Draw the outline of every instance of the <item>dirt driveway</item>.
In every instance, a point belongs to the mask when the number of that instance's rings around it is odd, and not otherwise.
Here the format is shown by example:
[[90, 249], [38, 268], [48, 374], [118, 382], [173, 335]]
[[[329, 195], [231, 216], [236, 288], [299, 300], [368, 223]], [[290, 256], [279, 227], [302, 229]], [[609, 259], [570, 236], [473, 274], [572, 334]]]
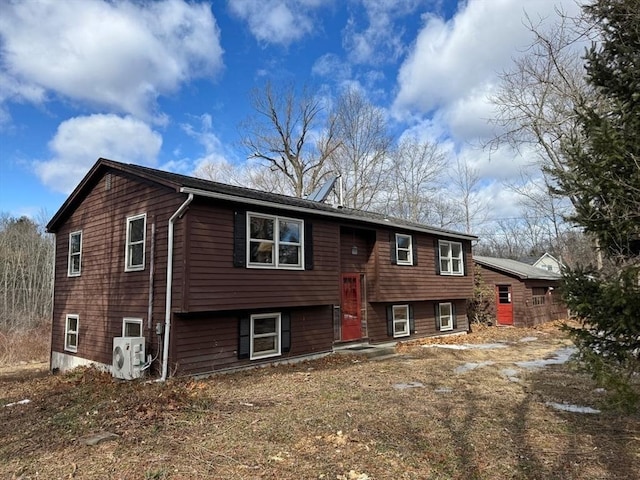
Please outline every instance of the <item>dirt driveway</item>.
[[[397, 356], [377, 361], [354, 355], [333, 355], [320, 360], [216, 376], [203, 380], [181, 379], [165, 382], [120, 382], [93, 370], [80, 370], [67, 375], [50, 376], [43, 369], [0, 375], [0, 478], [78, 478], [185, 479], [189, 478], [284, 479], [629, 479], [640, 478], [640, 415], [622, 415], [604, 408], [604, 394], [584, 375], [565, 362], [572, 344], [553, 324], [538, 329], [484, 328], [465, 336], [425, 340], [402, 345]], [[111, 438], [92, 446], [85, 443], [91, 435], [107, 432]]]

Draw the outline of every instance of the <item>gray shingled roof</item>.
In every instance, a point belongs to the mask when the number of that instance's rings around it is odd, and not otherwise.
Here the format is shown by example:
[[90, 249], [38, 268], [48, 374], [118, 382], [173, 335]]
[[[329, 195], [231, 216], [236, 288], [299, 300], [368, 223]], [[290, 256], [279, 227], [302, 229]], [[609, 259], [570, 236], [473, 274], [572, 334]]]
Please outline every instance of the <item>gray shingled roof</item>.
[[516, 276], [521, 279], [550, 280], [559, 280], [562, 278], [560, 274], [532, 266], [525, 263], [510, 259], [492, 257], [478, 256], [474, 255], [473, 258], [478, 264], [508, 273]]
[[53, 232], [58, 223], [65, 215], [69, 209], [73, 209], [83, 195], [83, 191], [90, 185], [91, 178], [99, 169], [110, 168], [136, 174], [144, 178], [152, 180], [180, 191], [184, 188], [225, 195], [240, 203], [249, 200], [255, 200], [272, 204], [276, 207], [303, 209], [311, 213], [343, 218], [347, 220], [382, 225], [435, 234], [440, 236], [471, 240], [477, 240], [476, 236], [468, 234], [430, 226], [401, 219], [389, 217], [377, 213], [334, 206], [311, 200], [235, 186], [132, 164], [127, 164], [100, 158], [48, 224], [47, 229]]

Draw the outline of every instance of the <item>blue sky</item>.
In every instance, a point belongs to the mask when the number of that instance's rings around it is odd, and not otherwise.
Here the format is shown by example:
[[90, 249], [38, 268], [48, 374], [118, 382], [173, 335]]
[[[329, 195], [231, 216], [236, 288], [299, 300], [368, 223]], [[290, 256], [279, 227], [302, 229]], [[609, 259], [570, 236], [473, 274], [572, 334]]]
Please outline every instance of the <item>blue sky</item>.
[[502, 183], [517, 177], [525, 159], [505, 148], [491, 154], [476, 147], [493, 133], [487, 119], [493, 115], [488, 97], [495, 89], [499, 75], [531, 40], [523, 22], [525, 12], [532, 18], [552, 18], [557, 5], [574, 14], [578, 9], [573, 0], [217, 0], [213, 2], [101, 0], [28, 0], [0, 2], [0, 211], [15, 216], [53, 214], [99, 156], [190, 174], [205, 162], [243, 163], [246, 155], [239, 146], [240, 122], [251, 114], [249, 92], [265, 82], [305, 84], [326, 95], [337, 95], [346, 88], [356, 86], [374, 103], [386, 111], [396, 137], [408, 133], [440, 143], [453, 155], [467, 160], [483, 176], [482, 195], [500, 211], [497, 215], [513, 215], [514, 200]]

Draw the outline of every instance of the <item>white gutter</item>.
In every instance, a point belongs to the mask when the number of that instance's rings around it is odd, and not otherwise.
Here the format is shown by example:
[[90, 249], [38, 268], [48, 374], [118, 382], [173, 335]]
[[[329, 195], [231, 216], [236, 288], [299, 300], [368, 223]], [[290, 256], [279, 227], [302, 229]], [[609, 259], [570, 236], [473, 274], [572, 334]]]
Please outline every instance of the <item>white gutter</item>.
[[335, 211], [315, 209], [306, 207], [251, 198], [243, 197], [188, 187], [181, 187], [180, 192], [185, 193], [222, 200], [266, 207], [282, 209], [311, 214], [331, 217], [354, 221], [354, 220], [379, 225], [389, 226], [432, 234], [442, 237], [453, 238], [468, 240], [477, 240], [478, 237], [445, 230], [437, 230], [415, 226], [410, 226], [396, 223], [385, 219], [384, 221], [363, 217], [355, 217], [347, 214], [338, 209]]
[[192, 201], [194, 197], [194, 193], [189, 193], [188, 197], [184, 202], [169, 219], [168, 234], [167, 272], [166, 285], [165, 320], [163, 344], [162, 372], [160, 381], [166, 381], [168, 374], [168, 363], [170, 336], [171, 314], [172, 280], [173, 258], [174, 234], [174, 222], [183, 215], [187, 207]]

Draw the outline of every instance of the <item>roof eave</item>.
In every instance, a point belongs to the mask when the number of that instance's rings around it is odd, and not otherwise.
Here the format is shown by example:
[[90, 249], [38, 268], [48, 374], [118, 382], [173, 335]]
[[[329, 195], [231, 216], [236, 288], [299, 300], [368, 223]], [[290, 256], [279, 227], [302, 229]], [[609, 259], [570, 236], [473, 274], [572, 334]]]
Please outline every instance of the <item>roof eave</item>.
[[181, 187], [179, 192], [210, 198], [270, 208], [284, 209], [284, 210], [329, 217], [371, 224], [389, 226], [400, 229], [418, 231], [435, 235], [466, 240], [478, 240], [476, 236], [423, 227], [404, 225], [396, 223], [391, 220], [376, 220], [362, 216], [358, 216], [345, 213], [342, 209], [336, 207], [335, 211], [325, 210], [318, 210], [311, 208], [295, 205], [290, 205], [247, 197], [243, 197], [189, 187]]

